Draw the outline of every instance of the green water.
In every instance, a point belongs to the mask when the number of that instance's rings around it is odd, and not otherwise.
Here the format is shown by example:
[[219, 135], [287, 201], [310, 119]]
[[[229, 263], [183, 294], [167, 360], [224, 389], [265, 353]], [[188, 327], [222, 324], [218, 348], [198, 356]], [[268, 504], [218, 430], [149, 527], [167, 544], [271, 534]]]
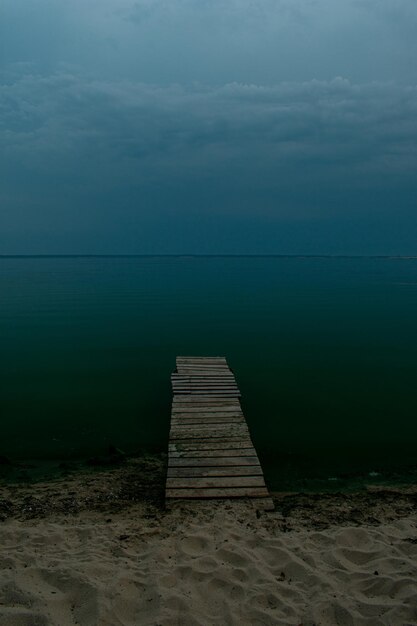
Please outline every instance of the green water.
[[293, 478], [325, 480], [347, 474], [389, 471], [400, 472], [417, 463], [417, 259], [273, 257], [28, 257], [0, 259], [0, 404], [2, 431], [0, 454], [13, 460], [36, 459], [75, 459], [102, 452], [110, 442], [129, 452], [166, 449], [171, 399], [170, 378], [177, 354], [225, 355], [239, 382], [244, 412], [271, 485], [278, 488]]

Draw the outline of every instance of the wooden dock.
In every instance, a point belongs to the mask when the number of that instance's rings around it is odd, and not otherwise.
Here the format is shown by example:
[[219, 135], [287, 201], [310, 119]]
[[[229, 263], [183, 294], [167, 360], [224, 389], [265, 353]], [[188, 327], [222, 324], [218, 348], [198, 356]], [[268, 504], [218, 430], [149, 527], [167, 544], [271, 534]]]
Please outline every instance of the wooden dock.
[[265, 484], [263, 473], [239, 402], [240, 394], [233, 372], [229, 369], [225, 357], [176, 357], [176, 372], [172, 374], [173, 397], [169, 446], [168, 471], [166, 486], [166, 499], [253, 498], [264, 508], [271, 508], [272, 502]]

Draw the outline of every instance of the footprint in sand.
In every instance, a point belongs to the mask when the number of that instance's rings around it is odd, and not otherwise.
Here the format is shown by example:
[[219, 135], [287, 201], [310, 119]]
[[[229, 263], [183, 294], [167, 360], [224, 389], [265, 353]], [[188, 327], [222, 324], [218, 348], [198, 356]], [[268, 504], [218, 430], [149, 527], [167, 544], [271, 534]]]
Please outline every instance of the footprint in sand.
[[72, 613], [76, 621], [85, 626], [96, 626], [96, 619], [95, 617], [98, 613], [98, 593], [96, 588], [88, 582], [79, 577], [74, 576], [65, 570], [54, 570], [38, 569], [39, 576], [49, 585], [50, 589], [57, 589], [66, 599], [65, 605]]
[[196, 557], [206, 554], [211, 551], [211, 542], [204, 536], [198, 535], [186, 537], [181, 543], [181, 548], [183, 552], [189, 556]]
[[193, 565], [194, 568], [197, 572], [205, 574], [211, 573], [217, 569], [218, 565], [217, 561], [213, 558], [208, 556], [208, 557], [204, 556], [197, 559]]
[[241, 555], [234, 551], [229, 549], [221, 548], [217, 553], [219, 561], [232, 565], [234, 567], [244, 567], [248, 565], [249, 559]]
[[347, 528], [337, 533], [335, 538], [338, 546], [356, 549], [366, 549], [371, 550], [375, 548], [375, 543], [373, 538], [367, 530], [359, 528]]
[[232, 578], [236, 581], [242, 583], [247, 581], [248, 579], [248, 575], [244, 568], [234, 568], [231, 574]]
[[238, 583], [232, 584], [228, 575], [223, 577], [213, 577], [207, 584], [205, 591], [205, 593], [209, 592], [212, 597], [216, 597], [222, 596], [228, 599], [228, 600], [239, 601], [243, 600], [246, 594], [246, 593], [242, 586]]

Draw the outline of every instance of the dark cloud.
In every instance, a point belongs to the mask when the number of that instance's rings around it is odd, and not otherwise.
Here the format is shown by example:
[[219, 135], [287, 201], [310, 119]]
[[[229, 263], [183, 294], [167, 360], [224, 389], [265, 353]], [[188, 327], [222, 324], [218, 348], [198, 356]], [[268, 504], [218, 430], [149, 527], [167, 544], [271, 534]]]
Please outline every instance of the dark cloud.
[[68, 245], [83, 241], [87, 249], [99, 231], [111, 242], [142, 232], [141, 241], [155, 237], [155, 250], [168, 220], [175, 218], [164, 238], [177, 237], [183, 225], [199, 219], [210, 241], [218, 240], [218, 225], [208, 227], [213, 219], [223, 220], [224, 232], [233, 233], [239, 221], [249, 232], [270, 233], [286, 224], [326, 220], [339, 232], [352, 223], [369, 225], [376, 214], [382, 222], [412, 233], [412, 208], [416, 201], [417, 101], [415, 69], [416, 39], [411, 35], [416, 17], [415, 1], [358, 0], [74, 0], [70, 4], [59, 0], [4, 0], [1, 39], [3, 65], [0, 86], [0, 165], [2, 169], [0, 228], [0, 249], [11, 248], [24, 239], [23, 229], [44, 244], [61, 233]]
[[327, 82], [284, 83], [276, 86], [243, 85], [235, 83], [217, 87], [199, 86], [188, 88], [181, 86], [162, 87], [136, 83], [91, 81], [68, 73], [57, 73], [49, 76], [27, 74], [1, 88], [1, 141], [7, 162], [38, 172], [58, 171], [62, 177], [70, 166], [70, 174], [84, 179], [88, 170], [94, 182], [109, 167], [114, 173], [114, 180], [138, 184], [160, 179], [187, 180], [192, 177], [223, 176], [225, 167], [245, 172], [243, 184], [260, 185], [270, 178], [280, 185], [279, 172], [291, 170], [301, 182], [311, 176], [311, 171], [322, 180], [342, 175], [345, 170], [360, 177], [407, 178], [416, 166], [417, 112], [416, 88], [374, 83], [358, 86], [340, 78]]

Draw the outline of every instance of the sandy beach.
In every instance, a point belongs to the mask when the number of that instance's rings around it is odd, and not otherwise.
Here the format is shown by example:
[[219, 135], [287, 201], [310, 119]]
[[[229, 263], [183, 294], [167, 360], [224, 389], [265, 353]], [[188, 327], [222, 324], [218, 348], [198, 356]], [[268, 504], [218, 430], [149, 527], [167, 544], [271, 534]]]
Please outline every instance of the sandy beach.
[[275, 512], [259, 512], [251, 503], [240, 501], [177, 503], [167, 508], [163, 506], [163, 461], [156, 458], [129, 461], [124, 467], [92, 473], [78, 473], [48, 482], [0, 487], [0, 625], [5, 626], [98, 626], [179, 625], [184, 626], [238, 624], [242, 625], [323, 626], [410, 626], [417, 623], [417, 489], [375, 488], [352, 494], [274, 494]]

